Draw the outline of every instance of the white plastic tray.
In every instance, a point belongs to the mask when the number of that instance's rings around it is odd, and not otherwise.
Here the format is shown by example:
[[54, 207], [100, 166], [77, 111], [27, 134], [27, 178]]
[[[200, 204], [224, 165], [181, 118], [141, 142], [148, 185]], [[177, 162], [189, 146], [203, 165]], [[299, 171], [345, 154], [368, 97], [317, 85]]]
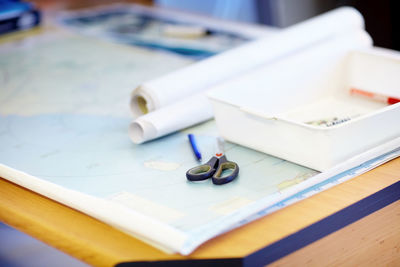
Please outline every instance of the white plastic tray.
[[[322, 45], [292, 56], [210, 90], [208, 95], [213, 105], [215, 118], [220, 135], [230, 141], [321, 171], [328, 169], [368, 149], [400, 136], [400, 103], [389, 105], [369, 99], [350, 95], [349, 90], [355, 88], [375, 92], [400, 98], [400, 53], [377, 48], [370, 48], [367, 43], [351, 49], [340, 48], [340, 40], [339, 43]], [[319, 124], [320, 120], [330, 120], [335, 117], [346, 122], [333, 125]]]

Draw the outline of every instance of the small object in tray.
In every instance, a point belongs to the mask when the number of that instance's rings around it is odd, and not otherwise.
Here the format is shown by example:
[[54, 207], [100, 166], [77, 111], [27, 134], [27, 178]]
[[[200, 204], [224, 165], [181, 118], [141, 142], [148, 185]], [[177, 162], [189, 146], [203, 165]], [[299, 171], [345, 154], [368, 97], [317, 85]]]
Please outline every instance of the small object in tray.
[[305, 122], [307, 124], [317, 126], [322, 126], [329, 127], [337, 125], [348, 121], [357, 116], [349, 116], [347, 117], [340, 117], [342, 118], [337, 117], [333, 117], [316, 120]]

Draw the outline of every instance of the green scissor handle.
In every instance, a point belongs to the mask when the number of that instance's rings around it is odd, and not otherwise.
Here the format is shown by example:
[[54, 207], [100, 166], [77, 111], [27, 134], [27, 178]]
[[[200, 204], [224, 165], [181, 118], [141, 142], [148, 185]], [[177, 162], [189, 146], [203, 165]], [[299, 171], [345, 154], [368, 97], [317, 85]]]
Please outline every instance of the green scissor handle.
[[219, 160], [217, 157], [213, 156], [207, 163], [194, 167], [190, 169], [186, 172], [186, 176], [188, 180], [193, 181], [198, 181], [205, 180], [213, 176], [216, 171], [216, 170]]
[[[239, 167], [235, 162], [229, 161], [226, 158], [224, 154], [223, 156], [219, 158], [218, 168], [212, 177], [212, 182], [217, 185], [220, 185], [228, 183], [234, 180], [238, 175], [239, 171]], [[225, 170], [231, 170], [228, 174], [223, 176]]]
[[[224, 155], [218, 157], [214, 156], [206, 163], [192, 168], [187, 171], [186, 176], [188, 180], [193, 181], [198, 181], [205, 180], [212, 177], [212, 182], [217, 185], [220, 185], [228, 183], [235, 179], [238, 175], [239, 169], [238, 165], [234, 162], [228, 161]], [[224, 171], [229, 170], [229, 173], [226, 175], [224, 175]]]

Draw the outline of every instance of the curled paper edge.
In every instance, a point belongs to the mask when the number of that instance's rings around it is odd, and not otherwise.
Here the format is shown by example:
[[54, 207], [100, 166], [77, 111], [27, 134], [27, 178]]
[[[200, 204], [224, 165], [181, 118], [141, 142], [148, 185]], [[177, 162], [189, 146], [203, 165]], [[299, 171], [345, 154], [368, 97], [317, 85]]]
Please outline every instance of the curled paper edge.
[[130, 107], [131, 111], [135, 118], [148, 113], [155, 110], [159, 107], [159, 102], [157, 96], [151, 88], [143, 84], [134, 89], [131, 95], [130, 102]]
[[171, 105], [157, 109], [157, 110], [141, 116], [132, 122], [129, 127], [129, 135], [132, 141], [136, 144], [140, 144], [177, 131], [207, 120], [213, 118], [213, 113], [211, 104], [205, 95], [202, 93], [184, 99]]

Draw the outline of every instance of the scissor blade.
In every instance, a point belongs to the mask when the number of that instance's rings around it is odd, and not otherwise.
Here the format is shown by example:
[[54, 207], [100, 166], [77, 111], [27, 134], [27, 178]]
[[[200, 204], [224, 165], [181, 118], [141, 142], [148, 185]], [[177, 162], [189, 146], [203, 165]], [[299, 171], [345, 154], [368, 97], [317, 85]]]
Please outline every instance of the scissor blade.
[[215, 150], [216, 156], [220, 157], [221, 156], [224, 154], [224, 146], [225, 142], [223, 138], [221, 137], [217, 137], [216, 140], [216, 146]]

